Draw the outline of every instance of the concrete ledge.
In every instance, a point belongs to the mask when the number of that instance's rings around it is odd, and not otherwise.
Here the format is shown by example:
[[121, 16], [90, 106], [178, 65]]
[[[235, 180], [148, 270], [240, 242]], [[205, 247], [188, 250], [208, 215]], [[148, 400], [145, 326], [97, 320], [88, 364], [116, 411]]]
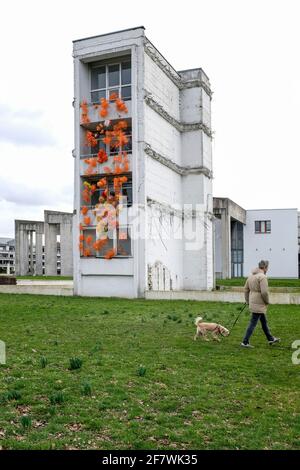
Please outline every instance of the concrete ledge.
[[44, 284], [40, 284], [16, 285], [0, 285], [0, 293], [9, 294], [25, 294], [44, 295], [67, 296], [73, 296], [73, 285], [61, 285], [53, 284], [55, 285]]
[[[235, 302], [244, 303], [244, 296], [243, 292], [235, 291], [162, 291], [146, 291], [145, 295], [146, 299], [183, 300], [211, 301], [220, 302], [229, 302], [233, 303]], [[270, 304], [291, 304], [300, 305], [300, 293], [295, 294], [289, 293], [272, 293], [270, 295]]]

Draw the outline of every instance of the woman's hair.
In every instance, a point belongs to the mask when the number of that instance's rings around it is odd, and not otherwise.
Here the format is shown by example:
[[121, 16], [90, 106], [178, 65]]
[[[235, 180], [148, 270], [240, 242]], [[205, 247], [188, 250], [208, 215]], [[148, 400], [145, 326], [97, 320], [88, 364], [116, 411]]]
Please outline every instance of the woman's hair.
[[269, 261], [267, 260], [262, 260], [258, 263], [258, 267], [261, 269], [267, 269], [269, 265]]

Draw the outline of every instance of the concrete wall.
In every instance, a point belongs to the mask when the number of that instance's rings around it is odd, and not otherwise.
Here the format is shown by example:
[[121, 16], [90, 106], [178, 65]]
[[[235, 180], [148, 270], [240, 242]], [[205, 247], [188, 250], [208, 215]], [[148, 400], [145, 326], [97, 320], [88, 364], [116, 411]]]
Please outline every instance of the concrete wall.
[[[288, 278], [298, 278], [298, 228], [297, 209], [275, 209], [273, 210], [251, 210], [247, 211], [247, 215], [246, 224], [244, 232], [244, 255], [245, 259], [244, 266], [244, 272], [247, 276], [262, 258], [270, 261], [270, 265], [268, 275], [269, 277]], [[255, 234], [255, 221], [271, 220], [271, 234]]]

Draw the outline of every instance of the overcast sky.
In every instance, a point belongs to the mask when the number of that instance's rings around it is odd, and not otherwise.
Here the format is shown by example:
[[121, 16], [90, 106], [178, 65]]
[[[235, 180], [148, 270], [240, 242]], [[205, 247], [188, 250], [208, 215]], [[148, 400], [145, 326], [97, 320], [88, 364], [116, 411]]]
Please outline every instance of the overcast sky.
[[50, 2], [33, 0], [0, 3], [1, 24], [0, 33], [1, 44], [0, 145], [1, 164], [0, 181], [0, 236], [14, 236], [14, 218], [42, 220], [44, 209], [71, 211], [73, 202], [73, 160], [71, 153], [73, 146], [73, 81], [72, 40], [141, 25], [145, 26], [147, 36], [177, 70], [202, 67], [210, 78], [213, 94], [213, 121], [214, 195], [230, 198], [245, 208], [269, 208], [300, 207], [299, 172], [300, 65], [299, 56], [300, 34], [300, 0], [190, 0], [178, 3], [174, 0], [134, 0], [106, 2], [54, 0]]

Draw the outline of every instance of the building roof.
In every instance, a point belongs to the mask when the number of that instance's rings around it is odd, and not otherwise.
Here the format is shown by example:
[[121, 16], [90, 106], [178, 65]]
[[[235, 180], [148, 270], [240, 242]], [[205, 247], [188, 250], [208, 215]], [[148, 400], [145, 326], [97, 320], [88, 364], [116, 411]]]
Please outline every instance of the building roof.
[[99, 37], [111, 35], [119, 33], [121, 33], [138, 29], [144, 29], [145, 31], [145, 27], [143, 26], [139, 26], [137, 27], [129, 28], [122, 30], [115, 31], [102, 34], [88, 37], [82, 38], [75, 40], [73, 40], [73, 43], [82, 41], [90, 39], [93, 39]]
[[13, 245], [15, 244], [15, 239], [11, 238], [4, 237], [0, 237], [0, 245], [4, 245], [8, 244]]

